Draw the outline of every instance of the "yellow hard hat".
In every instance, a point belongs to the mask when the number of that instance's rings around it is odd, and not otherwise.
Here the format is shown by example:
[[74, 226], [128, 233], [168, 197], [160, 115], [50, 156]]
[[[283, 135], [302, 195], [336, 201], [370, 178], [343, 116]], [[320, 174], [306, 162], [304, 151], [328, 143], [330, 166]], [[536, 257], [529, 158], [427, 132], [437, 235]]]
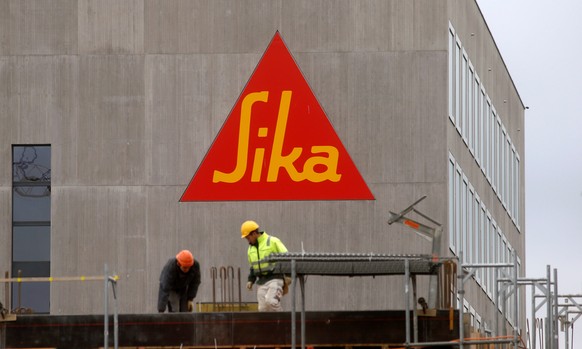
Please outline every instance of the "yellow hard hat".
[[248, 235], [253, 231], [257, 230], [259, 227], [259, 226], [255, 221], [249, 220], [247, 221], [245, 221], [241, 226], [241, 238], [245, 238]]

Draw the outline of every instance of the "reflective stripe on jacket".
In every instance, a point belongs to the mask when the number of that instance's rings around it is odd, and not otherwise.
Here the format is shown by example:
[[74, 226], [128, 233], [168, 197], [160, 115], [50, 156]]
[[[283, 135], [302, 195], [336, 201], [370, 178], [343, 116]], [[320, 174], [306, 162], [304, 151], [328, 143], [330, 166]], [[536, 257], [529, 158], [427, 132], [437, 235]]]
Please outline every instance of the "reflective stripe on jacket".
[[250, 265], [250, 273], [247, 281], [255, 282], [257, 277], [259, 279], [256, 284], [262, 284], [272, 277], [272, 272], [276, 264], [264, 262], [259, 263], [259, 260], [263, 259], [273, 253], [286, 253], [288, 251], [284, 244], [276, 237], [268, 235], [265, 231], [258, 237], [256, 245], [250, 245], [247, 252], [249, 265]]

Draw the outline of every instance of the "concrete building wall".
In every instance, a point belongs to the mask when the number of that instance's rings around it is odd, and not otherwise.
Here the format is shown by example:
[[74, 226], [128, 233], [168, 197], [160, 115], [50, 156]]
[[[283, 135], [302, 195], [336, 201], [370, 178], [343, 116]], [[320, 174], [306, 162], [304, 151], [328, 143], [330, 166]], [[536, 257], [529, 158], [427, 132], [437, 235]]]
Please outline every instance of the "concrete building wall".
[[[449, 20], [462, 37], [498, 108], [523, 158], [523, 106], [474, 1], [417, 0], [411, 1], [252, 0], [234, 1], [146, 0], [117, 1], [69, 0], [11, 0], [0, 3], [0, 123], [0, 164], [0, 232], [0, 264], [9, 270], [11, 238], [11, 144], [51, 144], [52, 154], [51, 272], [54, 276], [102, 275], [105, 264], [120, 276], [119, 287], [120, 312], [155, 312], [159, 273], [165, 261], [181, 249], [188, 247], [202, 264], [203, 278], [197, 301], [208, 302], [213, 300], [210, 267], [240, 266], [243, 285], [246, 277], [246, 242], [238, 237], [241, 221], [254, 218], [266, 231], [281, 238], [290, 251], [329, 252], [364, 252], [406, 254], [430, 253], [431, 244], [403, 227], [386, 224], [388, 212], [401, 210], [423, 195], [429, 196], [418, 209], [447, 227], [447, 157], [451, 150], [482, 192], [497, 216], [504, 216], [449, 120], [447, 106], [447, 37]], [[279, 31], [331, 123], [375, 197], [375, 201], [178, 202], [276, 31]], [[388, 309], [405, 307], [402, 277], [356, 278], [311, 277], [306, 284], [307, 309]], [[103, 311], [103, 284], [86, 282], [51, 284], [51, 314], [74, 314]], [[521, 213], [521, 235], [513, 231], [508, 220], [500, 219], [516, 249], [524, 254], [524, 217]], [[472, 303], [485, 306], [486, 301], [474, 290]], [[243, 301], [254, 301], [254, 294], [242, 290]], [[427, 294], [426, 280], [420, 280], [420, 297]], [[441, 255], [451, 255], [444, 242]]]

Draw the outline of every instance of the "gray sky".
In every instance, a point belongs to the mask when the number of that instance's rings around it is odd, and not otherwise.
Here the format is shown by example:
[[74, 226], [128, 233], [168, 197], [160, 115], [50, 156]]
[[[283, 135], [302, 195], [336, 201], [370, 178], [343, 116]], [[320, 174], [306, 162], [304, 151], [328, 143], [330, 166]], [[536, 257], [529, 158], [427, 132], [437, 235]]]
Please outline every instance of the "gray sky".
[[[525, 117], [526, 253], [527, 272], [525, 276], [529, 278], [545, 278], [548, 264], [558, 272], [558, 294], [582, 294], [582, 206], [582, 92], [582, 0], [476, 0], [483, 14], [523, 101], [528, 108]], [[582, 346], [582, 317], [574, 323], [574, 348]], [[559, 334], [563, 349], [563, 333]], [[527, 291], [528, 297], [532, 289], [528, 286]]]

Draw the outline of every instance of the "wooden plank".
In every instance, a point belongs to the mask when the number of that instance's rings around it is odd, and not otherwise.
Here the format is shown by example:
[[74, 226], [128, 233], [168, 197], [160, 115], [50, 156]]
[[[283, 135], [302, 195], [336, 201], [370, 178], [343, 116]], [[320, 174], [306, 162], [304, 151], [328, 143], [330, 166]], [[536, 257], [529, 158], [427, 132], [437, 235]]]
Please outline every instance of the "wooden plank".
[[[8, 278], [4, 278], [0, 279], [0, 282], [12, 282], [16, 283], [27, 282], [49, 282], [72, 281], [101, 281], [105, 280], [105, 276], [73, 276], [69, 277], [26, 277]], [[119, 280], [119, 276], [115, 275], [110, 277], [115, 281]]]
[[17, 318], [16, 314], [2, 314], [4, 315], [0, 316], [0, 322], [16, 321]]

